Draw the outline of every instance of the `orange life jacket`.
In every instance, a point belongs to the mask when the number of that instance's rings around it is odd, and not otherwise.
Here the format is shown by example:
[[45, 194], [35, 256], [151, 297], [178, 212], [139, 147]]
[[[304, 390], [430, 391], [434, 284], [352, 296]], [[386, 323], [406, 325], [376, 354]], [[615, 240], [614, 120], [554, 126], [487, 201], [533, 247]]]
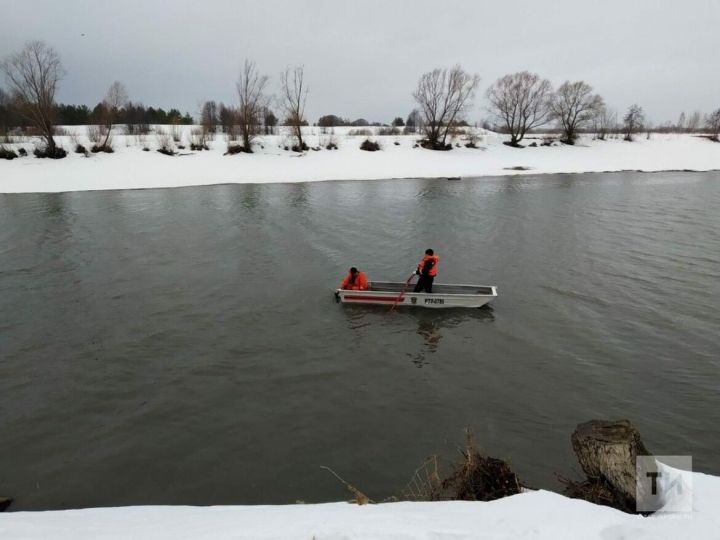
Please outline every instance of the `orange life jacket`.
[[340, 285], [340, 289], [353, 290], [367, 290], [369, 287], [368, 279], [365, 273], [360, 271], [354, 276], [354, 280], [352, 274], [348, 272], [346, 277]]
[[418, 265], [418, 270], [422, 275], [426, 275], [434, 278], [437, 274], [437, 267], [439, 260], [439, 256], [435, 255], [424, 255]]

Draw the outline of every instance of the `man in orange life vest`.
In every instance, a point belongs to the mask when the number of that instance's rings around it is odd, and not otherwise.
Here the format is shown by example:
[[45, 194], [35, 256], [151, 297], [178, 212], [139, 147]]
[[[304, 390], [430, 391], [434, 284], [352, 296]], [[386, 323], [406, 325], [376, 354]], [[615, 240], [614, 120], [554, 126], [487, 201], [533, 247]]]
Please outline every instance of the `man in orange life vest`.
[[419, 263], [415, 273], [420, 276], [418, 281], [414, 289], [414, 292], [423, 292], [432, 293], [432, 286], [434, 279], [437, 274], [437, 266], [439, 261], [439, 257], [435, 255], [433, 249], [427, 249], [424, 256]]
[[339, 289], [352, 290], [367, 290], [369, 286], [368, 280], [366, 274], [354, 267], [351, 267], [347, 275], [341, 284]]

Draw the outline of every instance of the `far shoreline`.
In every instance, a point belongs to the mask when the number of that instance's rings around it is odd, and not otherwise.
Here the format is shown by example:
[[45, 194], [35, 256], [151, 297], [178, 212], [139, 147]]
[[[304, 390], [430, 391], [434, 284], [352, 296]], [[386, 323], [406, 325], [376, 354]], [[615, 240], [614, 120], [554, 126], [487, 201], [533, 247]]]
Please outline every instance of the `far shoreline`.
[[0, 191], [0, 195], [46, 195], [83, 193], [140, 191], [155, 190], [168, 190], [192, 188], [253, 185], [287, 185], [351, 182], [375, 182], [416, 180], [439, 181], [464, 181], [501, 179], [517, 177], [574, 175], [617, 174], [631, 173], [646, 174], [679, 173], [688, 174], [699, 174], [720, 172], [720, 167], [712, 169], [670, 169], [652, 170], [630, 169], [590, 171], [575, 172], [571, 171], [563, 172], [526, 170], [522, 171], [508, 171], [508, 174], [482, 174], [459, 177], [437, 176], [431, 176], [425, 177], [419, 176], [376, 178], [339, 178], [312, 180], [284, 180], [260, 182], [247, 182], [219, 181], [215, 183], [204, 183], [169, 186], [124, 187], [112, 188], [82, 189], [59, 191], [18, 191], [8, 192]]
[[[720, 144], [693, 135], [673, 134], [658, 134], [628, 142], [619, 139], [599, 140], [584, 134], [576, 145], [553, 144], [515, 148], [505, 145], [505, 135], [484, 131], [478, 148], [467, 148], [461, 136], [450, 151], [429, 150], [418, 146], [419, 135], [375, 136], [368, 137], [380, 144], [381, 151], [369, 152], [359, 149], [364, 137], [341, 132], [329, 135], [316, 128], [309, 128], [308, 139], [313, 145], [310, 150], [300, 153], [284, 150], [285, 135], [271, 135], [258, 138], [252, 154], [224, 155], [229, 143], [222, 134], [217, 134], [207, 151], [183, 151], [174, 157], [157, 153], [152, 134], [144, 138], [128, 135], [116, 135], [112, 154], [70, 154], [60, 160], [40, 159], [31, 155], [33, 139], [25, 139], [5, 146], [24, 149], [29, 155], [10, 160], [0, 160], [0, 193], [65, 193], [83, 191], [112, 191], [239, 184], [289, 184], [319, 182], [422, 179], [429, 180], [499, 178], [554, 174], [666, 173], [671, 172], [703, 173], [720, 171]], [[76, 126], [76, 133], [57, 137], [64, 147], [72, 148], [72, 140], [82, 140], [85, 126]], [[327, 150], [322, 143], [330, 136], [337, 142], [338, 150]]]

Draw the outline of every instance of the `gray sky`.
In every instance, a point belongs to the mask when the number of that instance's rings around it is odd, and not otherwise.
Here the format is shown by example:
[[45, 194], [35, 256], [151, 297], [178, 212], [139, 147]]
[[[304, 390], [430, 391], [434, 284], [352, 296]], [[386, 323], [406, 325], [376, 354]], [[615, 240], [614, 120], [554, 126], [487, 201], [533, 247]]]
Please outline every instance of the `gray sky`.
[[272, 92], [277, 93], [280, 72], [289, 65], [304, 63], [310, 91], [306, 111], [312, 123], [323, 113], [388, 122], [396, 115], [406, 116], [413, 105], [411, 94], [420, 74], [435, 67], [459, 64], [482, 77], [480, 93], [468, 119], [474, 121], [485, 117], [483, 93], [489, 84], [503, 74], [525, 69], [541, 73], [557, 86], [565, 80], [585, 79], [617, 110], [623, 111], [634, 102], [641, 104], [653, 123], [676, 119], [681, 111], [707, 111], [720, 107], [720, 69], [718, 43], [720, 0], [516, 0], [510, 1], [402, 0], [303, 1], [177, 0], [91, 0], [0, 0], [0, 57], [13, 52], [30, 39], [43, 39], [59, 51], [67, 72], [58, 97], [61, 102], [96, 104], [114, 79], [124, 81], [132, 100], [167, 108], [173, 106], [196, 113], [201, 99], [235, 102], [235, 83], [243, 58], [255, 59], [261, 71], [270, 75]]

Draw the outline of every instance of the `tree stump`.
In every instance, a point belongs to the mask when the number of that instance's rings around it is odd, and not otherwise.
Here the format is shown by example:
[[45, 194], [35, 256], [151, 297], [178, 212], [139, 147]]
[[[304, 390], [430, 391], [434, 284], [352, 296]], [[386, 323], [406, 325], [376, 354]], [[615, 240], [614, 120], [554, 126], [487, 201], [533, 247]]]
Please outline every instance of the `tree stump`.
[[624, 508], [619, 509], [636, 512], [636, 459], [638, 455], [650, 455], [641, 440], [639, 432], [629, 420], [606, 421], [602, 420], [592, 420], [577, 426], [571, 437], [573, 449], [581, 466], [591, 483], [603, 483], [607, 485]]

